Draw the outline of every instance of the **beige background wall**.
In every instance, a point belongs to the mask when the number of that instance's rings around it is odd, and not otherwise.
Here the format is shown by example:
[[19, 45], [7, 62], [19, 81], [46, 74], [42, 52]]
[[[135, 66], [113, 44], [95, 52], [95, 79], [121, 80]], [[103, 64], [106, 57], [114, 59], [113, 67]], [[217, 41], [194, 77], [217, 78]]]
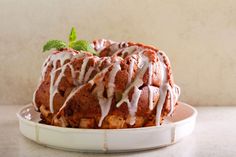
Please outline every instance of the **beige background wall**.
[[107, 38], [119, 41], [125, 40], [138, 41], [157, 46], [166, 52], [172, 62], [173, 69], [176, 83], [182, 88], [182, 92], [181, 99], [194, 105], [236, 105], [236, 1], [224, 0], [213, 0], [209, 1], [203, 0], [196, 1], [190, 0], [144, 0], [88, 0], [84, 1], [80, 0], [43, 0], [39, 1], [25, 0], [0, 0], [0, 104], [17, 104], [22, 105], [31, 101], [32, 95], [38, 81], [41, 65], [47, 54], [41, 53], [43, 43], [49, 39], [61, 39], [66, 40], [71, 26], [75, 26], [78, 30], [79, 38], [90, 40], [97, 38]]

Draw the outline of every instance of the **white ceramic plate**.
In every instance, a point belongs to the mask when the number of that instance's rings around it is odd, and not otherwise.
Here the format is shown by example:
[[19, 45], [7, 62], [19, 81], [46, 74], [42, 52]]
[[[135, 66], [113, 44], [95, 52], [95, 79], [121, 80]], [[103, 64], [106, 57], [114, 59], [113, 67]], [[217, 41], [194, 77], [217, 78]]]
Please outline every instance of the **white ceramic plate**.
[[192, 133], [193, 129], [194, 129], [197, 113], [196, 109], [184, 103], [180, 102], [175, 111], [173, 116], [168, 118], [163, 125], [159, 126], [148, 127], [129, 129], [86, 129], [66, 128], [51, 126], [43, 124], [37, 123], [40, 119], [40, 114], [34, 110], [34, 107], [30, 104], [23, 107], [17, 114], [19, 121], [19, 127], [22, 134], [26, 137], [40, 144], [55, 148], [74, 151], [93, 152], [117, 152], [134, 151], [150, 149], [166, 146], [170, 145], [178, 141], [184, 137]]

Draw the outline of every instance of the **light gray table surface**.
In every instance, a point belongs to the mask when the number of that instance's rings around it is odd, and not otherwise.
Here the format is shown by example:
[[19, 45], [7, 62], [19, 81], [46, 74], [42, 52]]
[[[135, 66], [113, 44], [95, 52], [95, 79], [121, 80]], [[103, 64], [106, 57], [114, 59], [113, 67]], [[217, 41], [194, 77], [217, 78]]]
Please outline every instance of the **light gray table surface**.
[[82, 153], [76, 152], [71, 152], [50, 148], [43, 146], [37, 144], [29, 140], [22, 135], [21, 134], [18, 128], [18, 121], [16, 116], [16, 112], [23, 106], [7, 105], [0, 105], [0, 157], [18, 157], [16, 156], [24, 157], [54, 157], [52, 156], [61, 157], [83, 157], [104, 156], [127, 157], [125, 156], [136, 157], [157, 157], [159, 156], [164, 157], [168, 156], [189, 157], [207, 157], [211, 156], [218, 157], [232, 157], [236, 156], [236, 107], [196, 107], [198, 111], [197, 123], [194, 131], [191, 135], [187, 137], [175, 144], [170, 146], [158, 149], [137, 152], [129, 153], [103, 154]]

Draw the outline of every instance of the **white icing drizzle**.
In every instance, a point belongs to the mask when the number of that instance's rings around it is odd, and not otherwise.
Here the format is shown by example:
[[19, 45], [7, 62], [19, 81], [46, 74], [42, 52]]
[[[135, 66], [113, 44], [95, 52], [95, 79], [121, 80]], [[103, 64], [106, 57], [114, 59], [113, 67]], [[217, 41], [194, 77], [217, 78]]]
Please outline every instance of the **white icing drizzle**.
[[154, 107], [153, 102], [153, 91], [151, 87], [152, 83], [152, 77], [153, 73], [152, 75], [153, 70], [153, 66], [152, 63], [149, 63], [149, 68], [148, 66], [149, 71], [148, 84], [149, 98], [149, 108], [151, 111]]
[[41, 78], [39, 79], [43, 80], [44, 80], [44, 79], [46, 72], [47, 69], [51, 62], [50, 61], [50, 57], [52, 56], [48, 56], [48, 57], [43, 64], [42, 68], [41, 69], [42, 73], [41, 71]]
[[103, 78], [101, 78], [99, 82], [100, 82], [97, 87], [97, 94], [101, 110], [101, 117], [98, 126], [101, 127], [103, 120], [107, 115], [109, 112], [113, 97], [114, 93], [115, 83], [114, 85], [115, 79], [115, 77], [118, 71], [121, 70], [120, 63], [118, 60], [113, 66], [111, 71], [109, 75], [109, 79], [107, 87], [107, 97], [106, 99], [103, 95], [105, 88], [104, 90], [104, 85]]
[[141, 52], [143, 52], [142, 50], [139, 54], [138, 52], [138, 68], [140, 68], [141, 69], [143, 65], [143, 62]]
[[106, 57], [102, 57], [99, 61], [99, 63], [97, 67], [99, 68], [102, 64], [103, 62], [104, 61], [108, 58]]
[[180, 93], [180, 88], [176, 85], [174, 85], [173, 89], [169, 84], [168, 86], [168, 90], [170, 94], [170, 103], [171, 109], [169, 113], [168, 114], [169, 117], [173, 112], [174, 110], [174, 105], [175, 105], [179, 97]]
[[[145, 73], [148, 67], [148, 59], [147, 57], [143, 55], [142, 62], [143, 63], [140, 62], [141, 69], [138, 73], [135, 79], [126, 89], [123, 93], [122, 95], [122, 99], [118, 102], [116, 106], [118, 107], [124, 102], [125, 102], [129, 101], [128, 96], [129, 91], [134, 87], [137, 86], [139, 89], [140, 85], [141, 87], [143, 83], [143, 76]], [[140, 57], [142, 57], [141, 55]], [[141, 65], [142, 64], [142, 67]]]
[[132, 46], [124, 48], [124, 51], [123, 49], [121, 57], [123, 58], [125, 54], [130, 55], [132, 53], [134, 53], [137, 48], [136, 46]]
[[66, 107], [68, 101], [77, 93], [79, 89], [81, 89], [82, 86], [78, 86], [78, 87], [72, 89], [72, 90], [66, 99], [64, 103], [59, 110], [58, 114], [59, 113], [63, 110], [62, 109]]
[[[59, 53], [51, 55], [50, 60], [50, 62], [52, 62], [53, 67], [50, 74], [50, 88], [49, 92], [50, 92], [49, 98], [49, 102], [50, 112], [53, 113], [54, 113], [53, 103], [54, 95], [56, 94], [58, 85], [61, 79], [64, 74], [64, 71], [66, 67], [65, 65], [64, 68], [61, 69], [61, 72], [58, 77], [56, 82], [55, 81], [55, 86], [54, 83], [54, 81], [56, 73], [56, 71], [55, 71], [57, 67], [56, 68], [57, 64], [57, 61], [60, 61], [60, 65], [63, 67], [65, 61], [72, 58], [73, 54], [72, 53], [64, 52], [59, 52]], [[58, 81], [58, 84], [56, 84], [57, 83]]]
[[120, 63], [120, 61], [117, 61], [114, 65], [112, 71], [110, 72], [108, 86], [107, 92], [107, 96], [109, 97], [113, 96], [115, 86], [114, 82], [115, 84], [115, 79], [117, 72], [121, 70]]
[[68, 64], [68, 66], [71, 70], [71, 74], [73, 82], [73, 84], [77, 86], [78, 84], [78, 83], [75, 77], [76, 77], [75, 72], [75, 71], [74, 67], [70, 64]]
[[165, 63], [161, 63], [161, 73], [162, 79], [161, 84], [159, 90], [159, 92], [160, 96], [157, 104], [156, 119], [156, 125], [160, 125], [161, 112], [164, 104], [165, 102], [165, 100], [167, 92], [167, 80], [166, 67], [164, 66], [167, 66], [163, 64]]
[[92, 45], [92, 46], [96, 51], [100, 51], [100, 50], [104, 49], [104, 47], [106, 40], [104, 39], [100, 39], [95, 41], [94, 41]]
[[88, 60], [89, 62], [90, 57], [85, 57], [83, 61], [82, 68], [81, 66], [79, 77], [79, 81], [78, 79], [79, 84], [82, 84], [84, 79], [85, 71], [87, 66]]
[[152, 83], [152, 74], [153, 68], [151, 67], [153, 67], [152, 63], [149, 63], [149, 68], [148, 66], [149, 71], [148, 84], [149, 85], [153, 84]]
[[123, 48], [128, 47], [128, 42], [121, 42], [118, 44], [118, 48]]
[[132, 57], [130, 60], [129, 72], [127, 85], [129, 85], [131, 82], [133, 74], [134, 63], [135, 61]]
[[119, 50], [120, 50], [119, 44], [117, 43], [115, 43], [110, 46], [110, 51], [114, 53], [118, 51]]
[[106, 64], [104, 65], [111, 64], [111, 58], [109, 57], [104, 57], [100, 58], [100, 60], [98, 61], [98, 65], [96, 66], [96, 70], [100, 71], [101, 65], [102, 67], [103, 62], [106, 62]]
[[174, 109], [174, 104], [175, 106], [174, 101], [174, 96], [173, 91], [170, 85], [168, 83], [167, 89], [170, 95], [170, 113], [169, 111], [168, 115], [171, 115]]
[[[123, 93], [122, 96], [121, 100], [115, 105], [118, 107], [120, 107], [121, 104], [125, 102], [126, 102], [129, 108], [129, 111], [134, 111], [134, 109], [133, 109], [135, 105], [136, 104], [138, 103], [140, 94], [141, 91], [136, 90], [143, 85], [143, 76], [145, 73], [148, 67], [148, 58], [145, 56], [140, 54], [139, 57], [141, 57], [141, 62], [139, 62], [141, 68], [137, 75], [135, 79], [126, 89]], [[132, 103], [132, 105], [130, 101], [129, 100], [128, 95], [130, 91], [133, 87], [135, 91], [132, 96], [133, 97], [134, 97], [138, 100], [133, 100]], [[133, 121], [134, 117], [133, 119], [131, 118], [130, 124], [134, 124]], [[132, 118], [134, 113], [129, 112], [130, 115]], [[136, 113], [136, 110], [135, 111]]]
[[175, 92], [177, 87], [178, 90], [178, 86], [174, 85], [174, 88], [171, 87], [167, 79], [167, 68], [165, 64], [164, 65], [164, 60], [163, 55], [165, 55], [165, 56], [168, 61], [168, 57], [163, 53], [165, 52], [160, 52], [163, 54], [162, 56], [159, 52], [158, 54], [159, 60], [161, 63], [161, 71], [162, 79], [159, 91], [160, 97], [157, 105], [156, 118], [156, 125], [160, 125], [161, 118], [161, 114], [166, 97], [168, 91], [169, 92], [170, 100], [170, 112], [167, 114], [170, 115], [172, 114], [174, 110], [174, 106], [176, 103], [178, 99], [180, 93], [179, 92]]
[[[103, 79], [108, 70], [112, 65], [107, 67], [100, 72], [95, 75], [93, 79], [88, 82], [89, 83], [92, 85], [96, 82], [94, 81], [99, 81], [95, 83], [98, 85], [97, 86], [94, 90], [96, 90], [97, 95], [99, 102], [101, 110], [101, 117], [99, 123], [99, 127], [101, 127], [103, 120], [107, 115], [109, 112], [112, 101], [114, 94], [114, 90], [115, 86], [114, 81], [115, 83], [115, 77], [117, 73], [121, 68], [120, 67], [120, 63], [119, 61], [114, 64], [113, 65], [112, 69], [109, 75], [109, 79], [107, 87], [107, 97], [106, 99], [103, 95], [105, 89]], [[82, 88], [85, 84], [73, 89], [60, 109], [60, 111], [64, 108], [66, 107], [68, 101]]]
[[58, 87], [61, 80], [64, 75], [64, 73], [67, 67], [67, 65], [64, 65], [61, 70], [61, 71], [56, 80], [54, 84], [53, 83], [56, 71], [51, 72], [52, 75], [51, 76], [52, 80], [51, 78], [50, 87], [50, 103], [49, 101], [50, 105], [50, 110], [53, 114], [54, 111], [53, 106], [53, 100], [56, 93], [58, 93]]
[[178, 100], [181, 93], [181, 91], [180, 87], [175, 84], [174, 87], [175, 100], [177, 103], [177, 99]]
[[129, 102], [127, 103], [129, 111], [130, 117], [130, 125], [134, 125], [135, 124], [136, 116], [135, 116], [137, 109], [138, 103], [142, 90], [139, 90], [137, 86], [135, 86], [134, 89], [134, 93], [133, 93], [131, 102]]
[[103, 39], [97, 39], [99, 40], [95, 40], [91, 45], [96, 51], [100, 52], [101, 51], [109, 45], [115, 43], [114, 41]]
[[[98, 84], [99, 81], [100, 82], [100, 81], [101, 78], [102, 80], [104, 76], [108, 70], [112, 65], [111, 65], [105, 68], [94, 76], [93, 79], [92, 79], [87, 83], [91, 83], [89, 84], [94, 85], [94, 83]], [[97, 79], [98, 81], [97, 83], [96, 81]]]
[[[85, 85], [84, 83], [83, 85], [81, 85], [77, 87], [76, 87], [73, 89], [72, 90], [68, 96], [64, 103], [60, 109], [60, 111], [67, 106], [67, 102]], [[98, 78], [102, 78], [102, 80], [105, 74], [108, 70], [110, 67], [111, 66], [107, 67], [100, 72], [95, 75], [93, 79], [92, 79], [87, 83], [91, 83], [89, 84], [94, 85], [95, 81], [93, 81], [97, 79]]]
[[[74, 52], [61, 51], [53, 54], [48, 57], [43, 65], [42, 70], [41, 80], [37, 88], [34, 93], [33, 98], [33, 102], [36, 109], [38, 110], [35, 100], [35, 95], [40, 85], [45, 78], [44, 78], [49, 65], [52, 65], [52, 68], [50, 72], [50, 79], [49, 98], [49, 102], [50, 112], [53, 113], [54, 111], [53, 104], [53, 100], [55, 95], [58, 91], [58, 86], [60, 82], [64, 75], [64, 72], [68, 66], [71, 70], [72, 79], [73, 78], [75, 78], [75, 72], [73, 66], [70, 64], [73, 59], [76, 58], [82, 57], [86, 54], [79, 53], [81, 54], [78, 54]], [[61, 72], [58, 75], [57, 79], [55, 81], [55, 76], [57, 72]], [[57, 63], [60, 63], [60, 68], [57, 68]], [[76, 79], [73, 79], [75, 85], [77, 84]], [[68, 63], [64, 64], [66, 60], [70, 60]]]
[[84, 82], [88, 82], [89, 79], [94, 69], [94, 67], [89, 67], [88, 71], [86, 73], [84, 78]]

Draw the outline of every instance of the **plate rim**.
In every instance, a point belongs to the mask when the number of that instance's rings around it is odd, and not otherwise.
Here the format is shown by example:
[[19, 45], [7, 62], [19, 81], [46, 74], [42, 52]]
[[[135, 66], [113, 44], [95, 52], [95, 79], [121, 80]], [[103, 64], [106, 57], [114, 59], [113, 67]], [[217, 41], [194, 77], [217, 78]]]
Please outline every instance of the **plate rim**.
[[145, 127], [133, 128], [115, 129], [95, 129], [77, 128], [71, 128], [61, 127], [49, 125], [43, 124], [29, 120], [23, 117], [22, 117], [20, 113], [25, 109], [34, 106], [32, 105], [34, 104], [30, 103], [21, 107], [16, 114], [17, 117], [19, 121], [22, 121], [28, 124], [33, 126], [37, 126], [46, 129], [53, 130], [61, 132], [95, 132], [99, 133], [99, 132], [103, 133], [104, 131], [109, 132], [126, 131], [124, 132], [131, 131], [142, 131], [152, 129], [162, 128], [165, 127], [165, 128], [170, 127], [170, 128], [175, 127], [182, 124], [186, 123], [192, 119], [194, 119], [197, 117], [198, 113], [197, 109], [194, 107], [186, 103], [179, 101], [179, 103], [192, 109], [193, 110], [193, 114], [190, 116], [186, 118], [176, 122], [170, 123], [164, 125], [154, 126]]

